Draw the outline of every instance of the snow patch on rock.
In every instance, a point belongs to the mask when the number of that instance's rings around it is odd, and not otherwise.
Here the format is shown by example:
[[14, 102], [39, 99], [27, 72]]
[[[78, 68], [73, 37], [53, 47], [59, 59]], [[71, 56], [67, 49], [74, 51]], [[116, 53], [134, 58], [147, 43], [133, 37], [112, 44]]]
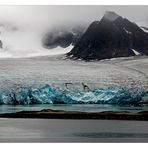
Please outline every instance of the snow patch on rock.
[[122, 29], [128, 34], [133, 34], [125, 28]]
[[144, 32], [148, 33], [148, 29], [145, 27], [141, 27], [141, 28]]
[[134, 49], [131, 50], [133, 51], [135, 55], [141, 55], [139, 52]]

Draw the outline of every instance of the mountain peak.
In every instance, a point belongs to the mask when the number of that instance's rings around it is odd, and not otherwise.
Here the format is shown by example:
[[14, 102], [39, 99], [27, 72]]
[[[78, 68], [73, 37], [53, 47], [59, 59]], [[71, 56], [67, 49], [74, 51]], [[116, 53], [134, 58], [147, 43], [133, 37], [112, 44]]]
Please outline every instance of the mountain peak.
[[148, 33], [144, 32], [139, 26], [125, 18], [125, 19], [121, 16], [120, 16], [113, 12], [107, 11], [101, 20], [102, 21], [96, 22], [96, 21], [92, 23], [81, 37], [77, 43], [74, 47], [67, 55], [70, 56], [75, 59], [80, 59], [88, 61], [91, 60], [98, 60], [114, 58], [121, 57], [126, 57], [138, 55], [148, 55]]
[[119, 17], [121, 17], [119, 15], [114, 12], [110, 11], [106, 11], [103, 17], [103, 19], [106, 19], [110, 21], [114, 21], [115, 20]]

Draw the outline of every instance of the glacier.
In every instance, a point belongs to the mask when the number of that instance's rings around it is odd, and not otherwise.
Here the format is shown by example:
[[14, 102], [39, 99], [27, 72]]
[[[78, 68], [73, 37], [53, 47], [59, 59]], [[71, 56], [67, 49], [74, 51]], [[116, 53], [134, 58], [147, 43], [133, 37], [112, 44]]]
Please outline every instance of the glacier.
[[[11, 59], [13, 58], [4, 59], [0, 59], [0, 104], [18, 104], [22, 105], [29, 104], [130, 104], [135, 103], [148, 102], [148, 67], [147, 69], [148, 58], [140, 56], [125, 58], [119, 58], [110, 60], [98, 61], [94, 61], [88, 62], [71, 60], [67, 59], [62, 59], [64, 55], [60, 55], [56, 56], [50, 56], [29, 58]], [[90, 90], [85, 92], [83, 89], [82, 82], [89, 86]], [[72, 83], [68, 86], [67, 90], [64, 85], [66, 83]]]
[[0, 92], [0, 104], [4, 104], [11, 105], [16, 104], [14, 105], [21, 104], [25, 105], [28, 104], [137, 104], [143, 101], [148, 101], [148, 90], [142, 89], [137, 89], [139, 90], [134, 89], [118, 88], [111, 87], [103, 88], [93, 88], [86, 92], [81, 90], [73, 90], [58, 88], [54, 87], [51, 85], [47, 85], [37, 88], [29, 87], [21, 90], [17, 92]]

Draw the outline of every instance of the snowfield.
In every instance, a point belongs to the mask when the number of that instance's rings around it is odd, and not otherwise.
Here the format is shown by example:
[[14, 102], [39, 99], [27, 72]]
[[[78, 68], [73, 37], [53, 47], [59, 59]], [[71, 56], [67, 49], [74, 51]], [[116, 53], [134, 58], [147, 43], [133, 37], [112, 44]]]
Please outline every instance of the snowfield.
[[[16, 90], [20, 88], [30, 87], [28, 86], [38, 87], [42, 86], [46, 84], [51, 84], [55, 86], [61, 87], [65, 83], [73, 83], [75, 87], [82, 88], [81, 83], [83, 82], [92, 88], [97, 87], [101, 88], [111, 86], [135, 88], [148, 88], [148, 58], [140, 56], [127, 58], [107, 59], [108, 60], [86, 62], [84, 61], [77, 61], [63, 58], [63, 55], [56, 56], [48, 56], [29, 58], [21, 58], [16, 59], [14, 58], [0, 59], [0, 91]], [[69, 87], [73, 87], [70, 84]]]

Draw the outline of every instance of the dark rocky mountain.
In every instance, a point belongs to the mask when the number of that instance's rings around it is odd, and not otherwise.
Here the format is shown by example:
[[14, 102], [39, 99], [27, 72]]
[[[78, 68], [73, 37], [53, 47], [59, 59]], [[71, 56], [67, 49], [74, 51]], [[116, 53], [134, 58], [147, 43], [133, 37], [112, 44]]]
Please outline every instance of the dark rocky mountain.
[[111, 58], [122, 57], [127, 57], [137, 55], [139, 54], [144, 55], [148, 55], [148, 33], [144, 32], [139, 26], [125, 18], [122, 17], [113, 12], [107, 11], [109, 12], [106, 12], [102, 19], [99, 21], [94, 21], [88, 28], [75, 45], [73, 49], [67, 54], [68, 57], [76, 59], [91, 60], [97, 59], [98, 60]]
[[67, 47], [71, 44], [75, 45], [84, 32], [85, 31], [85, 27], [79, 27], [81, 26], [70, 29], [62, 29], [54, 30], [51, 32], [49, 32], [43, 37], [42, 42], [43, 47], [48, 49], [52, 49], [57, 47], [58, 46], [63, 47], [61, 48], [65, 48]]

